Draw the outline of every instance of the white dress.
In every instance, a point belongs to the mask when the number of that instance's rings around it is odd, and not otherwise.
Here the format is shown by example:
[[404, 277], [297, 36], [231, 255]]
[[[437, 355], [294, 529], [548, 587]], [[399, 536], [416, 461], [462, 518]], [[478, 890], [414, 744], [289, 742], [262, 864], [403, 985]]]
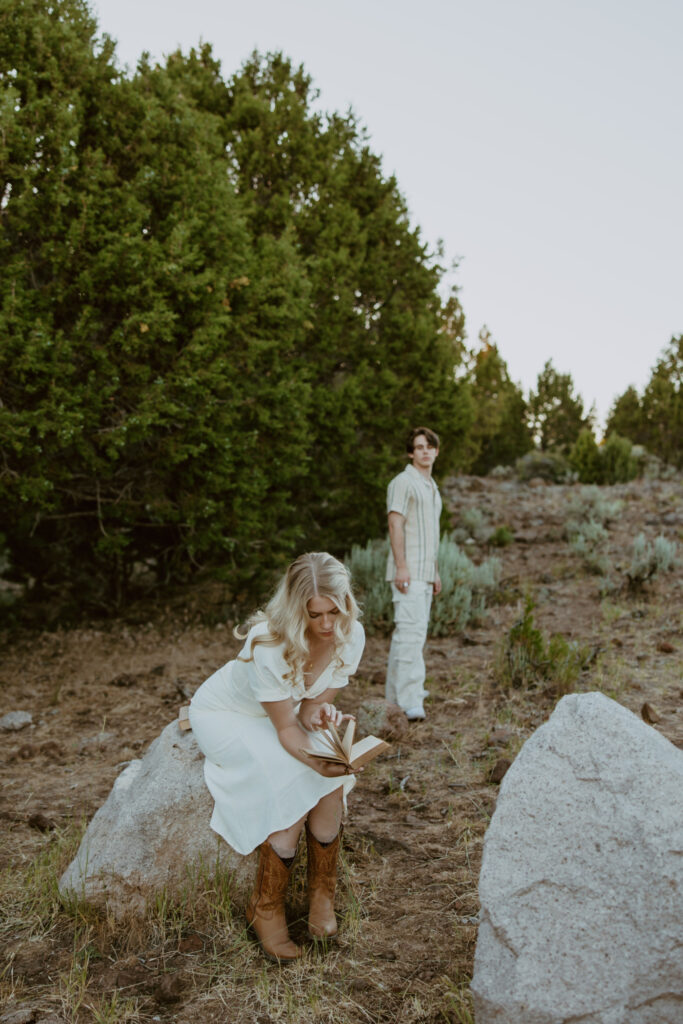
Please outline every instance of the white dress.
[[[292, 698], [297, 709], [301, 699], [317, 697], [329, 688], [343, 688], [357, 667], [364, 647], [364, 631], [359, 622], [354, 623], [351, 636], [339, 653], [344, 663], [339, 667], [336, 656], [308, 690], [302, 677], [292, 682], [283, 679], [289, 668], [283, 656], [283, 646], [251, 645], [252, 638], [268, 631], [264, 620], [253, 626], [240, 653], [240, 657], [254, 656], [250, 661], [232, 660], [218, 670], [202, 684], [192, 698], [189, 715], [193, 732], [206, 759], [204, 767], [205, 782], [215, 802], [210, 824], [239, 854], [248, 854], [272, 833], [288, 828], [314, 807], [323, 796], [342, 786], [345, 798], [355, 783], [355, 775], [327, 779], [288, 753], [280, 743], [276, 731], [261, 702], [276, 701]], [[310, 742], [316, 745], [316, 735], [309, 732]]]

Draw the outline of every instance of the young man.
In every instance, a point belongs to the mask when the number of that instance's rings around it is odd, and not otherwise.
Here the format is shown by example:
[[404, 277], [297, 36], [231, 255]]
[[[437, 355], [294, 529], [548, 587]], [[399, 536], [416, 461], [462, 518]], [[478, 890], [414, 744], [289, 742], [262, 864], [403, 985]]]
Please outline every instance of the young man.
[[387, 505], [390, 547], [386, 579], [391, 582], [395, 624], [392, 636], [386, 676], [386, 699], [401, 706], [411, 721], [424, 720], [425, 670], [423, 650], [426, 639], [432, 598], [442, 590], [438, 567], [439, 524], [442, 503], [438, 488], [432, 478], [432, 468], [439, 451], [439, 437], [429, 428], [419, 427], [412, 430], [408, 436], [406, 448], [410, 462], [403, 471], [390, 481], [387, 492]]

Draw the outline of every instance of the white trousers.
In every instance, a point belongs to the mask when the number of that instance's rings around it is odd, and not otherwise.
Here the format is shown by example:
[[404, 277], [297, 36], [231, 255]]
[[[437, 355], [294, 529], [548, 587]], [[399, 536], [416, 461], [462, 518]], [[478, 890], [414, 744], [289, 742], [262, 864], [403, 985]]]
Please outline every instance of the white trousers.
[[422, 707], [425, 695], [424, 684], [426, 672], [423, 651], [426, 640], [433, 592], [433, 585], [424, 581], [411, 581], [407, 591], [399, 591], [395, 584], [391, 584], [394, 609], [394, 630], [392, 635], [386, 675], [385, 695], [387, 701], [397, 704], [406, 711]]

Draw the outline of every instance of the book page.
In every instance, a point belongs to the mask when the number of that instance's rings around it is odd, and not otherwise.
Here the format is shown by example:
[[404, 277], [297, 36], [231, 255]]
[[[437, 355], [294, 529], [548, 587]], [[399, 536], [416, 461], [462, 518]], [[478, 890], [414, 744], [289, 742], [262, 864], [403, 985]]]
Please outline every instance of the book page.
[[346, 730], [342, 742], [342, 748], [347, 759], [350, 761], [355, 731], [355, 719], [350, 719], [347, 724]]
[[336, 763], [347, 764], [348, 762], [342, 746], [342, 742], [335, 728], [331, 725], [328, 729], [312, 731], [310, 735], [310, 746], [301, 751], [318, 759], [334, 761]]
[[353, 769], [359, 768], [372, 760], [377, 756], [390, 748], [390, 744], [374, 736], [368, 736], [354, 744], [351, 752], [350, 765]]

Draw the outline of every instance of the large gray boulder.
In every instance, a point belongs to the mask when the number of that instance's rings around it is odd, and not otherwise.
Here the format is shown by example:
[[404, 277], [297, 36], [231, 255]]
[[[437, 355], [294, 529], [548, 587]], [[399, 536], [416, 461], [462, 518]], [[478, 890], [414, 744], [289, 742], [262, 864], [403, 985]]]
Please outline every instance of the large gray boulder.
[[90, 822], [75, 858], [60, 879], [60, 891], [65, 894], [70, 892], [91, 902], [105, 902], [117, 917], [132, 910], [141, 912], [152, 894], [165, 887], [172, 893], [187, 885], [189, 875], [198, 868], [211, 872], [217, 863], [234, 873], [234, 896], [243, 900], [253, 880], [256, 856], [243, 857], [233, 851], [209, 826], [213, 803], [203, 779], [203, 757], [191, 732], [182, 732], [174, 721], [154, 741], [143, 759], [132, 761], [117, 778], [108, 798]]
[[669, 1024], [683, 1020], [683, 753], [629, 711], [600, 693], [564, 696], [549, 719], [525, 744], [503, 780], [495, 812], [485, 838], [479, 889], [482, 909], [472, 986], [477, 1024]]

